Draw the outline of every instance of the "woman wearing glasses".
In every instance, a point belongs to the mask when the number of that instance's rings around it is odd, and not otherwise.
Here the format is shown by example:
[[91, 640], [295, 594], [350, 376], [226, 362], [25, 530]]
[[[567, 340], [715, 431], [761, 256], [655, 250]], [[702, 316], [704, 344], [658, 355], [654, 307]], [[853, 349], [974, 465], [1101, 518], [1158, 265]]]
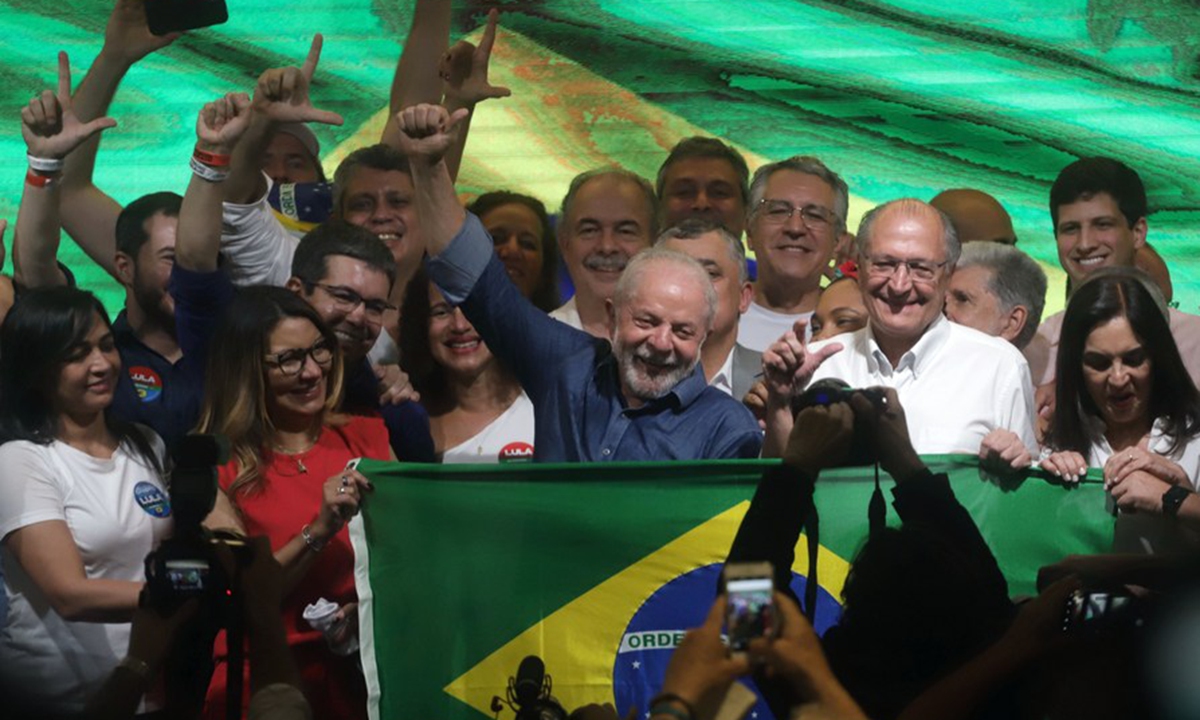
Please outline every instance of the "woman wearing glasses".
[[[198, 432], [224, 434], [230, 441], [233, 459], [218, 472], [222, 493], [208, 525], [215, 528], [231, 528], [252, 536], [267, 535], [285, 574], [284, 619], [293, 653], [302, 674], [315, 717], [366, 717], [365, 687], [354, 658], [335, 656], [321, 633], [311, 629], [302, 616], [305, 606], [323, 597], [339, 605], [337, 618], [356, 624], [353, 555], [345, 524], [357, 511], [370, 485], [364, 476], [346, 466], [354, 458], [390, 459], [387, 431], [380, 419], [337, 414], [343, 368], [336, 337], [307, 302], [283, 288], [254, 287], [243, 289], [231, 305], [217, 334], [222, 346], [210, 354], [207, 393]], [[225, 678], [222, 647], [218, 644], [218, 665], [209, 694], [209, 711], [214, 717], [223, 713]]]

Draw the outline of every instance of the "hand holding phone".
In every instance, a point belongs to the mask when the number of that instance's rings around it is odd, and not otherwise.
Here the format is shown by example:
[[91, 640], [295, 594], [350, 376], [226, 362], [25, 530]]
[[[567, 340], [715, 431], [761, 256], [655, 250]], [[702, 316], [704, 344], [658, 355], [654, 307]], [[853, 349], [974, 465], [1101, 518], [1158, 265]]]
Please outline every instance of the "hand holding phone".
[[772, 565], [768, 562], [726, 564], [722, 575], [727, 599], [726, 610], [726, 626], [730, 655], [744, 655], [751, 640], [762, 637], [775, 637], [778, 625], [773, 595], [774, 589]]

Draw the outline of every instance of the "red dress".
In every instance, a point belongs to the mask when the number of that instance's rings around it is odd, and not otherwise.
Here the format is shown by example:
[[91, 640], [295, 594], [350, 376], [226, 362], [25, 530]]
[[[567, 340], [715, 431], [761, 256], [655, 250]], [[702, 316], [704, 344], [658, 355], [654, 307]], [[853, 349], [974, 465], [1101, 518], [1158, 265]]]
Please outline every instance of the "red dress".
[[[337, 427], [325, 426], [313, 447], [304, 453], [288, 455], [264, 449], [262, 456], [264, 484], [252, 496], [241, 493], [231, 498], [240, 510], [248, 537], [266, 535], [276, 551], [300, 533], [302, 527], [314, 520], [320, 508], [325, 480], [343, 471], [348, 461], [359, 457], [387, 460], [390, 448], [387, 430], [380, 418], [351, 416], [346, 424]], [[329, 649], [321, 633], [311, 629], [302, 616], [305, 606], [323, 597], [340, 605], [355, 601], [354, 556], [346, 527], [336, 534], [283, 601], [282, 618], [292, 652], [304, 683], [304, 692], [313, 710], [314, 718], [366, 718], [366, 692], [356, 653], [346, 657], [335, 656]], [[216, 667], [206, 700], [205, 717], [224, 718], [226, 675], [226, 655], [223, 633], [215, 642]], [[227, 493], [237, 474], [236, 460], [219, 469], [219, 485]], [[249, 669], [247, 661], [244, 706], [249, 702]]]

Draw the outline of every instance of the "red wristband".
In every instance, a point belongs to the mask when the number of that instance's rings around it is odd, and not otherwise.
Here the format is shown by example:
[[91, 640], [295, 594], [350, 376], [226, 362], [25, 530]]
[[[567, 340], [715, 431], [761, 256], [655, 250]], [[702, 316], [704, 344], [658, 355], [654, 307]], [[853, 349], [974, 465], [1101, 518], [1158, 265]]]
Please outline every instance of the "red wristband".
[[32, 168], [27, 171], [26, 180], [26, 184], [40, 188], [44, 188], [55, 182], [58, 174], [44, 175], [35, 172]]
[[209, 152], [196, 147], [194, 151], [193, 157], [200, 162], [211, 167], [225, 167], [229, 166], [231, 159], [231, 155], [218, 154]]

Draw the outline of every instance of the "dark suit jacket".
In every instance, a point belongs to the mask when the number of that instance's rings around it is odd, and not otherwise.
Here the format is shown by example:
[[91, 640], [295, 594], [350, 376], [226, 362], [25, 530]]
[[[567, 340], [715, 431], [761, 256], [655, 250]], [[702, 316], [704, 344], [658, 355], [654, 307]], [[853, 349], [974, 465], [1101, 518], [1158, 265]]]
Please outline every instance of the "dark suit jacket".
[[762, 372], [762, 366], [761, 353], [745, 347], [736, 343], [733, 352], [732, 375], [731, 383], [732, 389], [732, 397], [740, 402], [745, 396]]

